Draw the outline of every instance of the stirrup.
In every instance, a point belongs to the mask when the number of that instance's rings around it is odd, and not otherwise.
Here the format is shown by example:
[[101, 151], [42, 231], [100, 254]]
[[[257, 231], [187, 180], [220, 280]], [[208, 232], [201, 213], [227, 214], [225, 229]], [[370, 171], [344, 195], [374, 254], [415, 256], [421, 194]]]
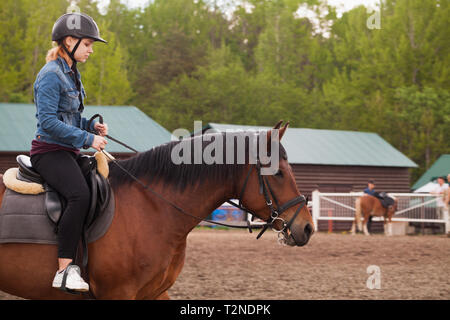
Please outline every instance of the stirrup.
[[81, 295], [86, 292], [84, 292], [75, 290], [67, 288], [66, 286], [66, 282], [68, 274], [68, 271], [71, 269], [78, 269], [80, 272], [80, 268], [77, 265], [70, 263], [66, 268], [64, 272], [63, 277], [61, 284], [61, 287], [57, 288], [60, 290], [67, 293], [75, 295]]

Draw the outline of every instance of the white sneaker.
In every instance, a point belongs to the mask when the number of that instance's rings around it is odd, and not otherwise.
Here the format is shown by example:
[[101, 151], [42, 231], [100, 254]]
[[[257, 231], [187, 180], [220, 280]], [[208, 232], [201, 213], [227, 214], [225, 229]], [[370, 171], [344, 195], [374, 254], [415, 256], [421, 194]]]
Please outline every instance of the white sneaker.
[[60, 272], [56, 272], [54, 280], [53, 279], [52, 287], [56, 288], [61, 289], [62, 285], [63, 278], [65, 273], [67, 273], [67, 275], [65, 287], [72, 290], [76, 291], [85, 292], [89, 291], [89, 285], [84, 281], [80, 275], [80, 268], [75, 265], [69, 265], [65, 270]]

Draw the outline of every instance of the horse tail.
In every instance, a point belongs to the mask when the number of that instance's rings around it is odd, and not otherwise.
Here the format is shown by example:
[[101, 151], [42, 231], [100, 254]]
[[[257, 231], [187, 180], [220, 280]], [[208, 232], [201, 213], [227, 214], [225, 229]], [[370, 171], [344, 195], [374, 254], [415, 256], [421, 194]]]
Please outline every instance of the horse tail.
[[361, 225], [361, 198], [357, 198], [355, 202], [355, 221], [356, 225], [360, 232], [361, 230], [362, 232]]

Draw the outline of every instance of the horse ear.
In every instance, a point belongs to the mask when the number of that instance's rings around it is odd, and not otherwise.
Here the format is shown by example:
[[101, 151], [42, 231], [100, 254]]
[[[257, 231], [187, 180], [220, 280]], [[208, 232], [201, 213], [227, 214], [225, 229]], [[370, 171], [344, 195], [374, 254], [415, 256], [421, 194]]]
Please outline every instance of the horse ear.
[[274, 127], [273, 129], [279, 129], [280, 128], [283, 121], [284, 120], [280, 120]]
[[285, 132], [289, 125], [289, 122], [287, 122], [283, 127], [283, 128], [279, 130], [279, 140], [281, 141], [282, 138]]
[[[284, 120], [280, 120], [275, 126], [273, 129], [279, 130], [278, 141], [281, 141], [281, 139], [283, 136], [286, 130], [289, 125], [289, 122], [286, 123], [283, 127], [284, 128], [278, 129], [280, 128], [283, 121]], [[271, 137], [271, 134], [272, 130], [268, 130], [267, 135], [267, 140], [270, 146]]]
[[271, 138], [272, 130], [278, 130], [278, 141], [281, 141], [281, 139], [283, 136], [286, 130], [289, 125], [289, 122], [286, 123], [283, 127], [284, 128], [279, 129], [283, 121], [281, 119], [275, 126], [273, 129], [267, 131], [267, 150], [270, 151], [271, 147]]

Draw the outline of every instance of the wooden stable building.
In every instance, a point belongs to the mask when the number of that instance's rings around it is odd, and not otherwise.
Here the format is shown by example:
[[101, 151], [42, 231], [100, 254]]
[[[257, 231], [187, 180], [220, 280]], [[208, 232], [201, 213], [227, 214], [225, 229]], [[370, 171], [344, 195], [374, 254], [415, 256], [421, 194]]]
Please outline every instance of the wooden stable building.
[[[148, 150], [155, 146], [171, 141], [171, 133], [134, 106], [86, 106], [83, 116], [88, 119], [96, 114], [101, 114], [108, 125], [109, 129], [109, 135], [127, 144], [140, 152]], [[16, 155], [23, 154], [29, 155], [29, 151], [31, 147], [31, 142], [34, 137], [36, 129], [36, 108], [34, 104], [0, 103], [0, 173], [5, 172], [9, 168], [17, 166], [16, 161]], [[130, 156], [134, 153], [112, 140], [108, 140], [106, 150], [116, 158], [125, 158]], [[89, 154], [95, 153], [94, 149], [91, 148], [87, 150], [80, 150], [84, 153]]]

